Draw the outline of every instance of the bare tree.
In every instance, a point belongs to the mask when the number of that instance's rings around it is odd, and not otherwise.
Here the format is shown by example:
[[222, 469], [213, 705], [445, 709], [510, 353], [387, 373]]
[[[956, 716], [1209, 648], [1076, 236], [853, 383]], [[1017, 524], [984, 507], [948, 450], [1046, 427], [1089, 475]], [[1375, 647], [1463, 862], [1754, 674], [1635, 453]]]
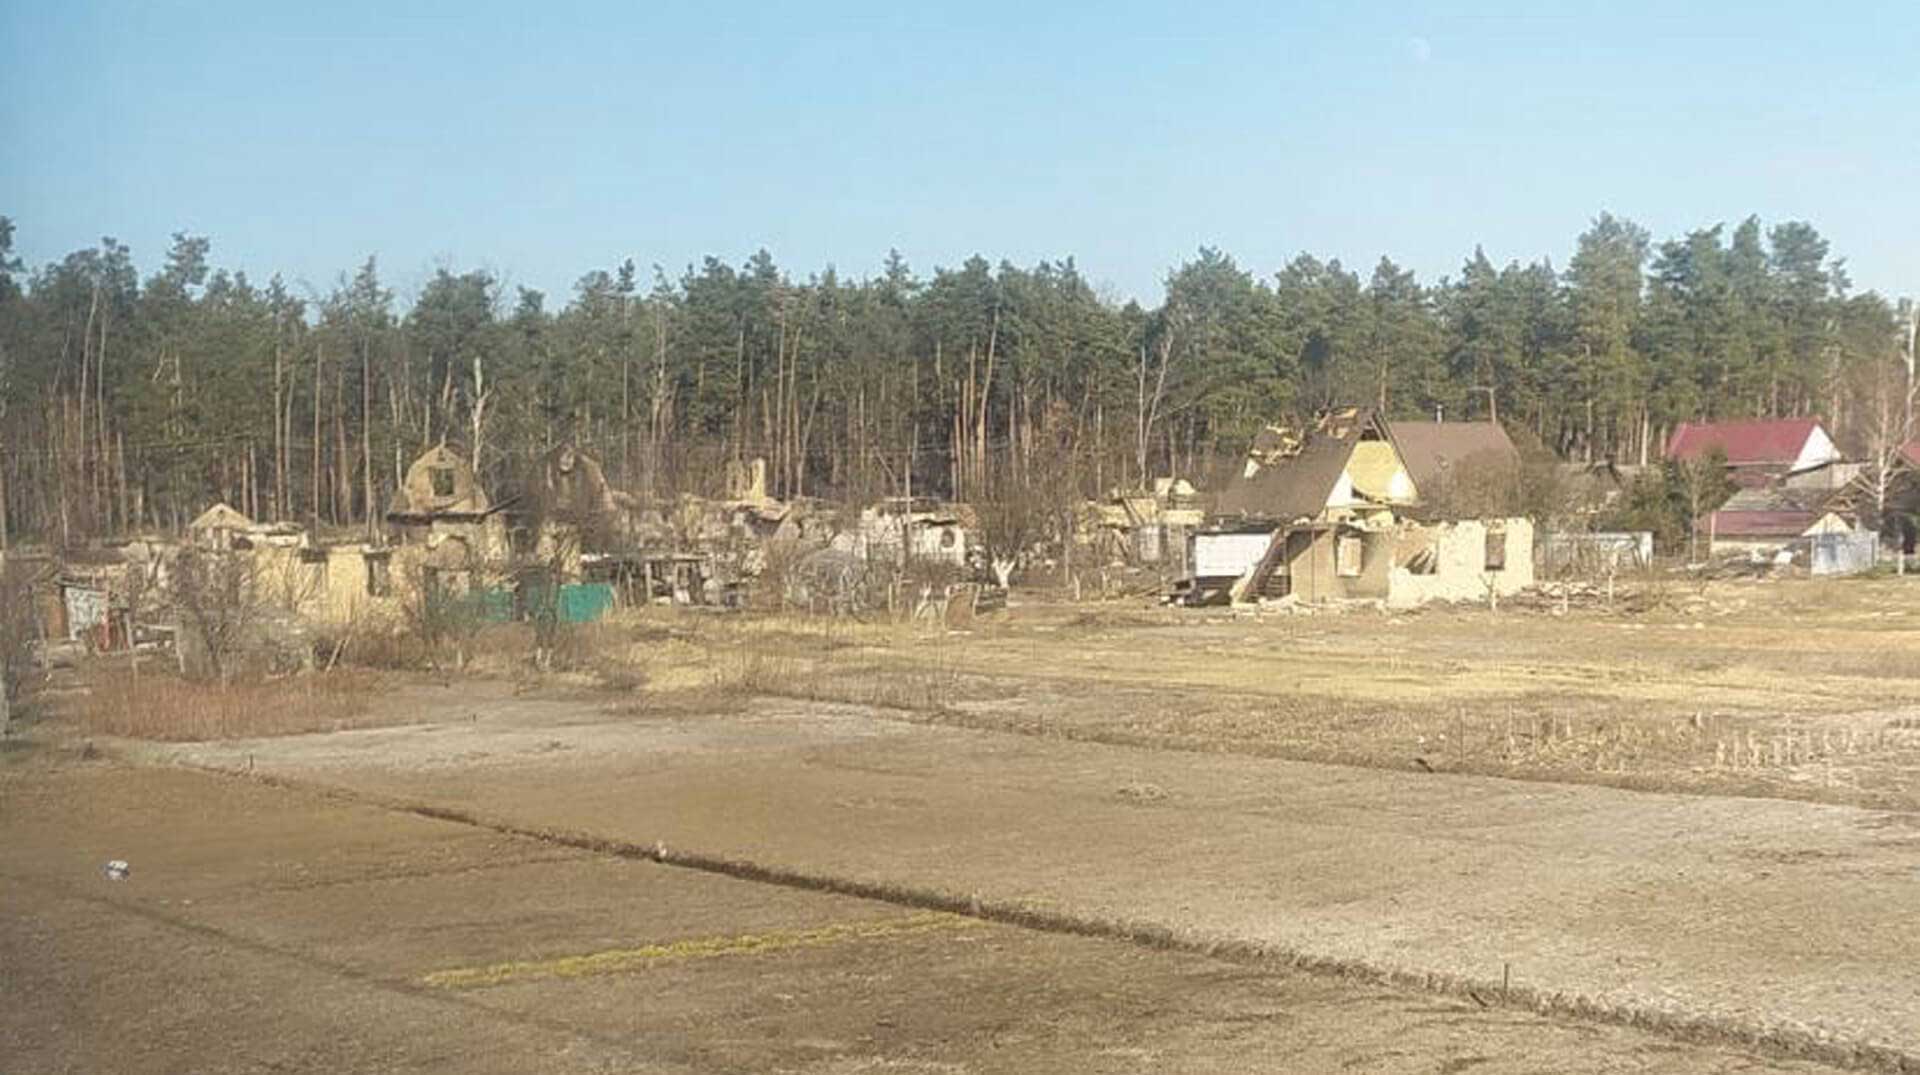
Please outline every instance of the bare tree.
[[429, 666], [437, 670], [446, 651], [451, 648], [454, 668], [464, 668], [470, 643], [479, 630], [483, 620], [480, 600], [462, 581], [471, 577], [467, 571], [445, 571], [417, 563], [407, 570], [398, 590], [400, 612], [405, 631], [420, 645]]
[[1052, 507], [1030, 487], [1009, 480], [1000, 484], [993, 496], [974, 505], [980, 543], [988, 558], [988, 565], [1001, 589], [1009, 589], [1012, 575], [1024, 555], [1040, 542], [1045, 534]]
[[1038, 548], [1059, 545], [1065, 558], [1063, 566], [1070, 575], [1074, 522], [1080, 499], [1078, 466], [1065, 417], [1056, 411], [1043, 415], [1034, 432], [1031, 453], [1023, 466], [1010, 456], [995, 470], [991, 497], [974, 504], [980, 539], [996, 581], [1004, 589], [1009, 587], [1012, 574], [1023, 557]]
[[1727, 458], [1724, 450], [1716, 445], [1703, 454], [1687, 459], [1674, 461], [1670, 465], [1672, 477], [1685, 509], [1688, 523], [1688, 553], [1690, 561], [1698, 560], [1697, 541], [1699, 534], [1699, 522], [1703, 514], [1720, 506], [1735, 490], [1727, 474]]
[[185, 674], [215, 679], [224, 684], [230, 681], [248, 637], [260, 623], [265, 605], [252, 556], [239, 552], [186, 547], [178, 555], [171, 566], [167, 593], [179, 616], [181, 634], [197, 644], [205, 665], [182, 656], [182, 669]]
[[482, 473], [486, 409], [493, 393], [486, 386], [483, 364], [479, 353], [472, 357], [473, 384], [470, 406], [471, 440], [472, 444], [471, 465], [476, 475]]
[[[1908, 335], [1906, 362], [1891, 359], [1870, 363], [1859, 389], [1866, 443], [1859, 480], [1870, 502], [1875, 527], [1884, 528], [1892, 518], [1893, 499], [1902, 481], [1920, 481], [1913, 465], [1904, 456], [1905, 447], [1915, 438], [1914, 408], [1920, 389], [1912, 370], [1912, 335]], [[1896, 568], [1904, 574], [1905, 558], [1902, 545]]]
[[519, 560], [516, 569], [526, 601], [527, 613], [533, 636], [533, 663], [540, 672], [552, 671], [558, 657], [563, 657], [574, 640], [574, 632], [563, 605], [561, 587], [570, 562], [577, 561], [582, 543], [582, 533], [570, 527], [553, 526], [532, 554]]
[[1175, 328], [1169, 323], [1151, 345], [1143, 341], [1139, 346], [1135, 372], [1136, 390], [1136, 426], [1135, 449], [1136, 477], [1143, 488], [1149, 483], [1148, 460], [1154, 429], [1161, 417], [1166, 398], [1175, 337]]
[[31, 671], [37, 627], [33, 607], [30, 575], [24, 566], [8, 563], [6, 553], [0, 550], [0, 737], [7, 736], [11, 726], [11, 704]]

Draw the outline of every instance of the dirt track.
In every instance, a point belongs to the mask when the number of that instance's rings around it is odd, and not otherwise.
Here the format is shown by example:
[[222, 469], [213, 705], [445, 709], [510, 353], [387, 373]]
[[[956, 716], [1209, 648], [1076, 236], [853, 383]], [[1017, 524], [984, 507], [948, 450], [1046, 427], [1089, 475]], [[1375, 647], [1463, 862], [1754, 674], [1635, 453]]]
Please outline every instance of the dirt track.
[[1920, 903], [1920, 828], [1912, 815], [1764, 800], [1702, 798], [1125, 748], [891, 723], [847, 707], [760, 702], [743, 712], [704, 718], [615, 716], [586, 703], [466, 696], [447, 702], [449, 722], [380, 731], [181, 748], [174, 756], [200, 764], [247, 767], [400, 800], [464, 809], [517, 826], [560, 829], [762, 864], [800, 874], [953, 897], [1120, 927], [1148, 926], [1194, 944], [1236, 943], [1342, 965], [1484, 988], [1511, 976], [1516, 991], [1539, 1003], [1580, 1003], [1670, 1026], [1694, 1023], [1844, 1050], [1856, 1045], [1920, 1056], [1920, 948], [1904, 912]]
[[[225, 777], [97, 764], [48, 770], [33, 765], [0, 769], [7, 854], [0, 873], [0, 1056], [9, 1075], [49, 1072], [426, 1071], [465, 1072], [1052, 1072], [1271, 1071], [1466, 1072], [1813, 1072], [1827, 1069], [1610, 1027], [1479, 1008], [1471, 1003], [1107, 941], [1042, 933], [599, 855]], [[116, 855], [133, 862], [130, 880], [108, 881], [99, 864]]]

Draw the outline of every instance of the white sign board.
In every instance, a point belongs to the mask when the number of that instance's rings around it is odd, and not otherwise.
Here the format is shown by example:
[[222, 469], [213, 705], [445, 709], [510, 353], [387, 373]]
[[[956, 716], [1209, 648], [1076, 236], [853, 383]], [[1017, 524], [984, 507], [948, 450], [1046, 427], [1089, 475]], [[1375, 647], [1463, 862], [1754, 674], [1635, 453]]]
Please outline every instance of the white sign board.
[[1194, 576], [1198, 578], [1215, 578], [1238, 577], [1259, 562], [1271, 545], [1272, 535], [1268, 533], [1198, 533], [1193, 536]]

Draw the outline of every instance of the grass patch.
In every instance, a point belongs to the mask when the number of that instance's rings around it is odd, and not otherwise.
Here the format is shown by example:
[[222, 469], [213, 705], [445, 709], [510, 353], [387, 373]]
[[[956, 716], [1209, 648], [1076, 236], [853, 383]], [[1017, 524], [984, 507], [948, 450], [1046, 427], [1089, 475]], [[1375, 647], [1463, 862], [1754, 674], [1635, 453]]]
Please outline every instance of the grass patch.
[[952, 710], [958, 694], [959, 676], [951, 661], [938, 654], [910, 665], [889, 667], [866, 662], [843, 661], [830, 656], [802, 657], [747, 649], [738, 652], [732, 662], [724, 667], [715, 686], [728, 693], [842, 703], [921, 712], [944, 713]]
[[85, 696], [71, 700], [71, 713], [87, 734], [164, 741], [195, 741], [302, 734], [395, 723], [392, 713], [378, 714], [373, 703], [383, 681], [378, 676], [359, 670], [337, 670], [332, 673], [225, 685], [184, 680], [173, 675], [149, 670], [136, 675], [123, 667], [95, 669]]
[[752, 934], [695, 938], [537, 961], [517, 961], [434, 972], [420, 979], [421, 984], [431, 988], [469, 989], [534, 980], [575, 978], [639, 972], [655, 965], [732, 956], [748, 956], [941, 931], [983, 928], [985, 921], [942, 912], [923, 912], [903, 917]]

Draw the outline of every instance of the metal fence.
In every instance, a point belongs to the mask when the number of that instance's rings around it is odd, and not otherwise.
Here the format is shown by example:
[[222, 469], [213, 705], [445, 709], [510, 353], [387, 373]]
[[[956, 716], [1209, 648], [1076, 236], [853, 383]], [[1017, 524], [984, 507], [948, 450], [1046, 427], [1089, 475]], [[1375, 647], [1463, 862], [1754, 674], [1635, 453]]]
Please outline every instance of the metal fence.
[[1564, 532], [1547, 534], [1539, 541], [1538, 566], [1541, 573], [1549, 576], [1584, 575], [1601, 575], [1650, 566], [1653, 556], [1653, 535], [1647, 531], [1627, 532]]

